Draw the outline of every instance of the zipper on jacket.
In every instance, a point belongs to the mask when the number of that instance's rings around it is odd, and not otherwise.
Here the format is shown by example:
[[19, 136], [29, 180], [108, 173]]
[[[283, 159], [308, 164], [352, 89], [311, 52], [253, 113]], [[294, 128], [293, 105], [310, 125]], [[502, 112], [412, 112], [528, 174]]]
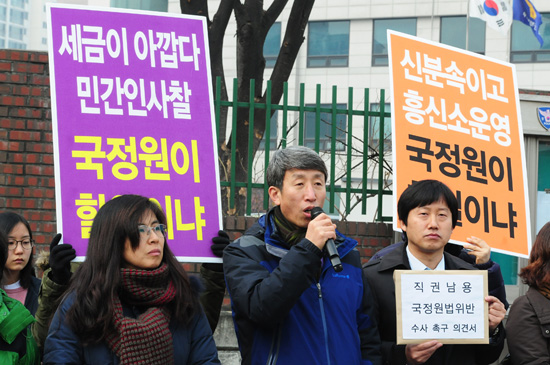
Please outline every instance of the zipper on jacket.
[[328, 332], [324, 308], [323, 298], [322, 293], [321, 286], [320, 282], [317, 282], [318, 294], [319, 301], [320, 305], [320, 311], [322, 320], [324, 336], [325, 341], [325, 345], [327, 360], [327, 364], [331, 365], [330, 364], [330, 357], [328, 343]]
[[266, 364], [269, 365], [274, 365], [277, 363], [280, 345], [280, 341], [282, 330], [282, 326], [278, 324], [277, 329], [275, 336], [272, 338], [272, 342], [270, 351]]

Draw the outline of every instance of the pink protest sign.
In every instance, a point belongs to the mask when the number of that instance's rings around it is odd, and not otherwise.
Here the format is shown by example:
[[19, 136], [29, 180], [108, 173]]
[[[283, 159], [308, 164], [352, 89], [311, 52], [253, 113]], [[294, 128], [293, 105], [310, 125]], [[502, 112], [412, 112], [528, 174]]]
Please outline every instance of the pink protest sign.
[[215, 261], [210, 250], [211, 240], [222, 226], [214, 119], [208, 44], [205, 18], [173, 14], [48, 4], [50, 80], [51, 88], [58, 230], [63, 233], [64, 240], [76, 248], [79, 261], [84, 259], [91, 225], [97, 211], [106, 201], [123, 194], [138, 194], [152, 198], [162, 207], [168, 218], [168, 243], [179, 260], [188, 262]]

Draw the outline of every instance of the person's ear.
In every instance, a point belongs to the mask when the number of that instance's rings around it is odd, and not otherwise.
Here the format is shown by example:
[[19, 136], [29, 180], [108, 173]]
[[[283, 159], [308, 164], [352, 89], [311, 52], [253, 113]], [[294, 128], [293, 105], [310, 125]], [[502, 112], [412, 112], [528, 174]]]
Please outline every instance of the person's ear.
[[400, 228], [404, 231], [402, 232], [406, 232], [406, 228], [407, 228], [405, 223], [400, 219], [399, 220], [399, 224]]
[[271, 200], [273, 201], [274, 205], [280, 205], [281, 196], [281, 192], [280, 189], [274, 186], [270, 186], [268, 190], [268, 193]]

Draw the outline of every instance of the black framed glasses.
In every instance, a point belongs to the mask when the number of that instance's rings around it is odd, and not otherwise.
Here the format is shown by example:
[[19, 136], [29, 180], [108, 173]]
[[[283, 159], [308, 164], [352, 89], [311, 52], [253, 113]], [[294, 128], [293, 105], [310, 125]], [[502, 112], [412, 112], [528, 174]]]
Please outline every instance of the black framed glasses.
[[9, 240], [8, 243], [8, 250], [15, 250], [18, 244], [20, 243], [23, 249], [28, 250], [32, 249], [34, 245], [35, 241], [32, 239], [25, 239], [23, 240]]

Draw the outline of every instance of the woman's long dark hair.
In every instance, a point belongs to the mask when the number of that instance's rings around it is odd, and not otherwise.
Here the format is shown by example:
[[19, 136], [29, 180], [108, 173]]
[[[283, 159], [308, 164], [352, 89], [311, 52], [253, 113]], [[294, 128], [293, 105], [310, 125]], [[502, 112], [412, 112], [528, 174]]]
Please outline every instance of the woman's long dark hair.
[[3, 275], [3, 271], [8, 255], [8, 240], [6, 235], [0, 229], [0, 282], [1, 280]]
[[[29, 222], [25, 218], [18, 214], [13, 212], [4, 212], [0, 214], [0, 230], [7, 238], [9, 234], [18, 223], [23, 223], [26, 227], [29, 233], [30, 239], [33, 239], [32, 232]], [[35, 275], [34, 268], [33, 249], [31, 249], [29, 260], [27, 264], [20, 272], [20, 276], [19, 278], [20, 284], [23, 288], [27, 289], [31, 286], [32, 279]], [[4, 263], [5, 266], [5, 260]]]
[[[68, 311], [65, 319], [83, 343], [88, 344], [96, 343], [105, 338], [106, 334], [113, 331], [113, 316], [114, 310], [113, 299], [119, 292], [121, 280], [120, 270], [123, 265], [123, 255], [126, 239], [130, 240], [132, 248], [136, 249], [140, 243], [140, 235], [138, 231], [138, 225], [142, 217], [148, 210], [152, 211], [160, 223], [166, 224], [166, 217], [162, 210], [157, 204], [145, 197], [134, 195], [122, 195], [106, 203], [98, 212], [93, 222], [85, 260], [73, 276], [68, 292], [75, 297], [74, 303]], [[169, 276], [176, 288], [176, 297], [168, 307], [171, 317], [186, 325], [199, 309], [198, 297], [191, 285], [189, 278], [185, 271], [165, 242], [162, 262], [169, 266]]]
[[536, 237], [535, 243], [532, 246], [528, 265], [521, 269], [519, 276], [521, 277], [524, 283], [537, 289], [546, 288], [550, 288], [550, 221], [541, 228]]

